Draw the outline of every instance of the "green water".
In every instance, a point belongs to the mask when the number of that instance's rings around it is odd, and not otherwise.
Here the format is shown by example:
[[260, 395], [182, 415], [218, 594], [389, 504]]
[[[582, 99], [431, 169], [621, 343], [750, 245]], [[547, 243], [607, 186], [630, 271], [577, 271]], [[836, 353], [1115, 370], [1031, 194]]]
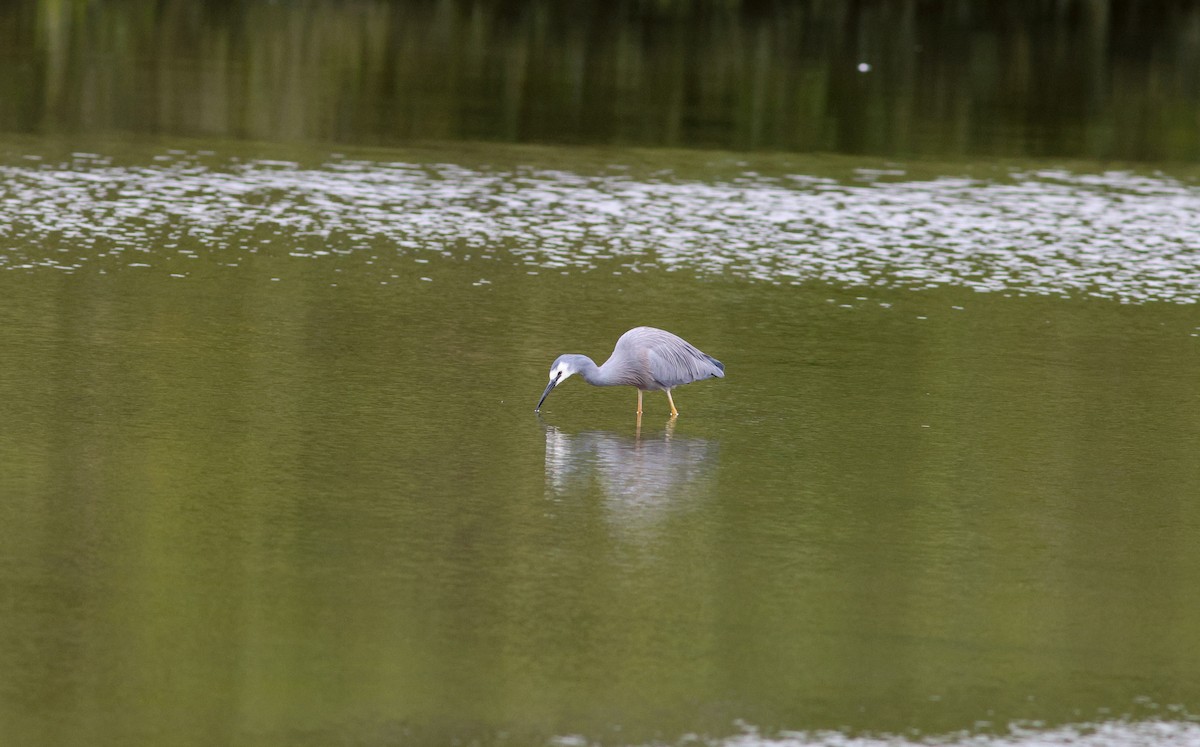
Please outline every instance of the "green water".
[[[1200, 745], [1200, 315], [1200, 193], [1195, 166], [1195, 11], [1181, 4], [1134, 11], [1120, 3], [1030, 3], [1001, 13], [962, 4], [621, 4], [613, 16], [594, 4], [46, 2], [14, 3], [0, 15], [0, 211], [0, 745], [599, 745], [1092, 747]], [[657, 392], [638, 421], [635, 391], [568, 381], [534, 414], [552, 360], [569, 351], [604, 360], [621, 332], [642, 324], [671, 329], [726, 364], [728, 376], [676, 389], [677, 420]]]
[[1200, 156], [1200, 132], [1194, 115], [1200, 103], [1200, 11], [1194, 3], [1055, 0], [991, 3], [962, 0], [887, 0], [871, 2], [728, 0], [324, 0], [12, 0], [0, 8], [0, 129], [56, 135], [124, 133], [379, 144], [453, 140], [699, 147], [902, 155], [1037, 156], [1106, 159], [1194, 160]]
[[[447, 744], [454, 738], [525, 744], [575, 732], [616, 744], [731, 732], [735, 718], [767, 728], [940, 732], [1005, 726], [1013, 718], [1066, 723], [1168, 705], [1197, 703], [1200, 584], [1197, 348], [1191, 309], [940, 291], [879, 291], [867, 303], [825, 287], [773, 288], [709, 279], [609, 276], [585, 280], [502, 271], [490, 286], [473, 286], [474, 267], [443, 267], [439, 282], [389, 286], [302, 266], [272, 278], [248, 269], [194, 282], [133, 270], [107, 276], [4, 273], [2, 515], [4, 742], [16, 744]], [[574, 380], [553, 394], [540, 418], [532, 412], [551, 359], [569, 348], [602, 357], [621, 330], [644, 321], [673, 328], [724, 359], [729, 378], [679, 389], [680, 419], [671, 424], [663, 398], [651, 395], [639, 430], [631, 390], [594, 390]]]

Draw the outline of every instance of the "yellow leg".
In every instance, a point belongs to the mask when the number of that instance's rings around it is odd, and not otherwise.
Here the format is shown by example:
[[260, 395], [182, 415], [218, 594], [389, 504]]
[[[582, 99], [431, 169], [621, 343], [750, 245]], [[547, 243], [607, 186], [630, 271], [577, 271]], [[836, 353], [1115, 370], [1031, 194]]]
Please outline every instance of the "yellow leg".
[[637, 414], [641, 415], [643, 411], [642, 405], [643, 403], [643, 394], [642, 390], [638, 389], [637, 391], [638, 397]]
[[670, 390], [664, 390], [667, 396], [671, 407], [672, 417], [677, 417], [679, 413], [674, 403]]

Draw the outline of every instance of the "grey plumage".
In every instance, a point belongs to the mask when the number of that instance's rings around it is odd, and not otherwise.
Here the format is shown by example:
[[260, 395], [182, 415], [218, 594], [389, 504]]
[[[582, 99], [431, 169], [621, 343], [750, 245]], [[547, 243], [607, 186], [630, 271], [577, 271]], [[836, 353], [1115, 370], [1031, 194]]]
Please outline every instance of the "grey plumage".
[[641, 413], [642, 392], [662, 390], [666, 392], [674, 416], [678, 414], [671, 396], [671, 389], [700, 379], [724, 377], [724, 365], [674, 334], [652, 327], [636, 327], [623, 334], [618, 340], [611, 355], [603, 365], [597, 366], [592, 359], [580, 354], [566, 354], [558, 357], [551, 366], [549, 382], [536, 409], [539, 410], [549, 393], [560, 383], [570, 376], [577, 373], [590, 384], [598, 386], [627, 385], [636, 387], [638, 391], [638, 413]]

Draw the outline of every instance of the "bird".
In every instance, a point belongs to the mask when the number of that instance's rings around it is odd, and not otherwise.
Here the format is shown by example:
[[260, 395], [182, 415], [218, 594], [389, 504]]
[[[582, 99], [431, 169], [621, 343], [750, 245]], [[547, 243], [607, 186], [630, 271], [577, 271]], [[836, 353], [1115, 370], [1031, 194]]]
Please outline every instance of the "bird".
[[702, 379], [724, 377], [725, 366], [715, 358], [701, 351], [677, 335], [654, 327], [640, 326], [629, 330], [620, 336], [611, 355], [603, 365], [597, 366], [591, 358], [580, 354], [561, 354], [552, 364], [549, 374], [549, 382], [534, 412], [539, 412], [543, 403], [554, 388], [574, 374], [579, 374], [586, 382], [595, 386], [627, 385], [636, 387], [638, 392], [637, 415], [642, 415], [643, 391], [665, 391], [671, 408], [672, 418], [679, 415], [671, 394], [671, 389]]

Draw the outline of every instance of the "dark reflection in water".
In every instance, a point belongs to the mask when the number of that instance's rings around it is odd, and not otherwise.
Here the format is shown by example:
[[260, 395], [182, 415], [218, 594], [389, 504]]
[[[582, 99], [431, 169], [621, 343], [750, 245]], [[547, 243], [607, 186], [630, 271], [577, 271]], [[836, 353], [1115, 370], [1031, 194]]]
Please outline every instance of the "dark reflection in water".
[[40, 133], [98, 131], [372, 143], [454, 139], [690, 146], [890, 154], [997, 154], [1141, 159], [1193, 158], [1200, 154], [1196, 108], [1200, 100], [1200, 4], [1083, 0], [989, 3], [948, 0], [856, 2], [704, 2], [443, 0], [439, 2], [194, 2], [190, 0], [129, 0], [120, 3], [23, 0], [0, 6], [0, 129]]
[[696, 437], [675, 437], [675, 423], [670, 421], [662, 432], [630, 436], [600, 431], [589, 431], [573, 434], [543, 422], [546, 440], [545, 468], [548, 491], [559, 497], [580, 494], [594, 484], [602, 491], [607, 516], [615, 528], [633, 534], [652, 529], [675, 512], [685, 510], [712, 492], [719, 452], [718, 443]]

